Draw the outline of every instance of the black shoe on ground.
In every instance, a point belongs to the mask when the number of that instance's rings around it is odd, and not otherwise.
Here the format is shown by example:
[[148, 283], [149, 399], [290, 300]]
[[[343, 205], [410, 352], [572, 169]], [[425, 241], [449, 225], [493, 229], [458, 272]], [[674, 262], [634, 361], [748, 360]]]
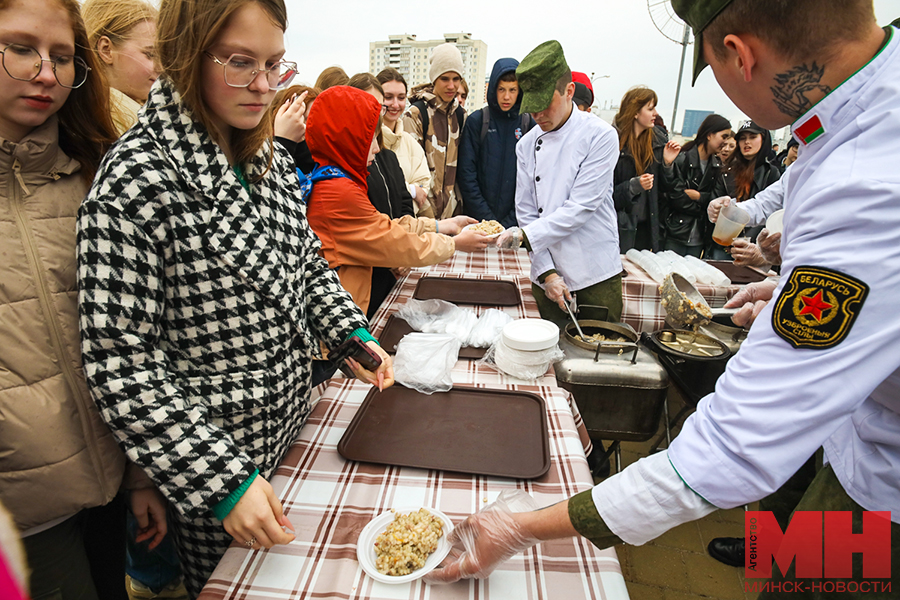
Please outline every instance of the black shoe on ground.
[[717, 560], [727, 565], [735, 567], [745, 567], [745, 538], [722, 537], [713, 539], [708, 545], [708, 553]]

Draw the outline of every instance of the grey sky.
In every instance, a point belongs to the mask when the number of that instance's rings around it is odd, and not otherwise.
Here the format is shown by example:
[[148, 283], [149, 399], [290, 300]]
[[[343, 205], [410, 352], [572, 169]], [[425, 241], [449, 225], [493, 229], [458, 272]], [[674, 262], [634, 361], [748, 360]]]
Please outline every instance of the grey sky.
[[[487, 73], [498, 58], [510, 56], [520, 60], [543, 40], [556, 39], [561, 42], [572, 70], [611, 76], [594, 82], [596, 103], [617, 102], [629, 87], [643, 83], [659, 94], [659, 111], [670, 126], [682, 46], [663, 37], [651, 23], [646, 0], [601, 0], [593, 2], [513, 2], [497, 0], [465, 0], [458, 2], [335, 0], [313, 4], [305, 1], [287, 0], [290, 24], [287, 34], [287, 58], [298, 62], [301, 80], [311, 85], [324, 67], [340, 65], [351, 75], [368, 69], [368, 42], [387, 39], [390, 34], [410, 33], [423, 40], [441, 38], [444, 33], [464, 31], [488, 44]], [[716, 111], [736, 123], [743, 115], [718, 87], [710, 70], [704, 70], [694, 88], [690, 88], [690, 45], [679, 107], [678, 130], [686, 108]], [[900, 16], [900, 0], [874, 0], [877, 21], [884, 26]]]

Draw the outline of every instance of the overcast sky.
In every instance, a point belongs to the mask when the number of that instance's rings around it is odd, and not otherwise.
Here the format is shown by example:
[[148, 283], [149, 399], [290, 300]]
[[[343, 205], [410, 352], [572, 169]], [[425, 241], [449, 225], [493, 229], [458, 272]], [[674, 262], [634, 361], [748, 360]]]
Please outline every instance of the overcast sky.
[[[602, 0], [591, 2], [480, 0], [446, 1], [376, 2], [369, 0], [336, 0], [315, 3], [287, 0], [290, 23], [287, 35], [287, 58], [298, 62], [301, 81], [312, 84], [323, 68], [339, 64], [351, 75], [368, 69], [369, 41], [387, 40], [390, 34], [415, 33], [420, 40], [439, 39], [444, 33], [465, 32], [487, 43], [487, 75], [496, 59], [510, 56], [520, 60], [537, 45], [549, 39], [559, 40], [572, 70], [611, 76], [594, 82], [596, 104], [601, 105], [608, 101], [615, 105], [630, 86], [642, 84], [654, 89], [659, 97], [659, 111], [669, 125], [671, 120], [682, 46], [665, 38], [654, 26], [647, 8], [647, 0]], [[694, 89], [690, 85], [690, 68], [693, 46], [689, 46], [678, 112], [679, 131], [684, 109], [711, 110], [721, 114], [735, 123], [744, 117], [718, 87], [710, 70], [703, 70]], [[900, 0], [874, 0], [878, 24], [888, 24], [900, 15]]]

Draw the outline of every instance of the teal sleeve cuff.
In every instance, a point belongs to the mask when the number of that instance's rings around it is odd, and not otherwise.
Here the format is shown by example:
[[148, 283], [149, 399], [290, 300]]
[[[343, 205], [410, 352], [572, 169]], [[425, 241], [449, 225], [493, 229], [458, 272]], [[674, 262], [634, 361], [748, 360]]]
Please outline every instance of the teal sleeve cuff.
[[380, 345], [377, 339], [365, 328], [358, 328], [352, 332], [347, 338], [348, 339], [355, 336], [361, 340], [364, 343], [371, 341], [374, 341]]
[[226, 498], [215, 505], [212, 509], [214, 515], [218, 520], [223, 521], [238, 502], [255, 479], [260, 474], [258, 469], [235, 490], [229, 494]]

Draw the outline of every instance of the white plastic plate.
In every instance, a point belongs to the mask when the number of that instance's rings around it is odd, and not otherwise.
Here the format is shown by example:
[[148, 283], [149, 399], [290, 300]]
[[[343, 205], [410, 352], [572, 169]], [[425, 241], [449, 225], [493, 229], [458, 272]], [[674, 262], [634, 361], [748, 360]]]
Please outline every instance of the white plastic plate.
[[[488, 239], [495, 239], [499, 237], [505, 230], [505, 228], [499, 232], [495, 234], [493, 234], [487, 235]], [[464, 227], [463, 230], [467, 230], [472, 228], [481, 223], [474, 223], [476, 224], [471, 224]]]
[[547, 320], [533, 319], [517, 319], [507, 324], [502, 331], [502, 339], [509, 348], [526, 351], [536, 351], [545, 350], [554, 346], [559, 340], [560, 331], [557, 325]]
[[357, 546], [357, 555], [359, 562], [366, 574], [379, 582], [389, 584], [400, 584], [407, 583], [420, 579], [439, 565], [449, 553], [452, 545], [447, 541], [447, 536], [454, 526], [449, 518], [442, 512], [430, 507], [423, 507], [443, 522], [443, 535], [438, 542], [437, 550], [428, 557], [423, 567], [407, 575], [401, 576], [391, 576], [380, 573], [376, 567], [375, 540], [388, 526], [394, 519], [395, 513], [409, 513], [418, 511], [422, 506], [394, 508], [376, 517], [365, 526], [359, 536]]
[[777, 210], [769, 216], [766, 221], [765, 227], [769, 232], [769, 234], [780, 233], [783, 231], [783, 221], [784, 209]]

